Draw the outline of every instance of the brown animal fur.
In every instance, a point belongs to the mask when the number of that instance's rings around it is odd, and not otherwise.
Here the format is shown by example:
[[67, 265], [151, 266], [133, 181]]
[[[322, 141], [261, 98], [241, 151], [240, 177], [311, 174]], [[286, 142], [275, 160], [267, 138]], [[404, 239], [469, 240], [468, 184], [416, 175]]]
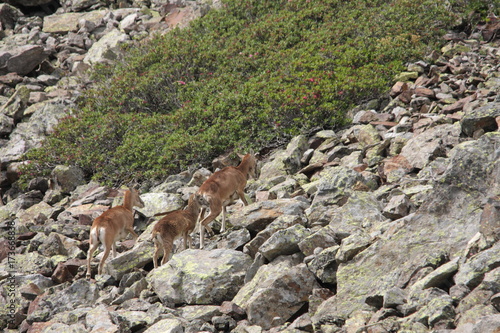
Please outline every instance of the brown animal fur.
[[189, 240], [189, 246], [191, 249], [192, 241], [190, 234], [193, 230], [195, 228], [200, 208], [198, 201], [194, 199], [194, 194], [189, 197], [189, 198], [187, 207], [183, 210], [177, 210], [169, 213], [157, 222], [153, 229], [151, 238], [155, 245], [155, 251], [153, 257], [154, 268], [158, 268], [158, 257], [161, 250], [163, 249], [163, 257], [161, 263], [162, 266], [168, 261], [173, 248], [174, 240], [179, 237], [183, 237], [183, 249], [186, 249]]
[[[243, 156], [241, 163], [237, 167], [229, 166], [212, 174], [200, 187], [196, 194], [196, 198], [202, 208], [199, 215], [200, 225], [200, 248], [204, 248], [204, 228], [211, 234], [213, 234], [212, 229], [207, 225], [211, 222], [222, 212], [223, 213], [221, 233], [225, 231], [226, 227], [225, 214], [226, 216], [226, 206], [232, 202], [235, 192], [245, 205], [248, 205], [244, 192], [247, 182], [249, 176], [255, 178], [256, 166], [257, 161], [254, 155], [250, 153]], [[204, 215], [207, 208], [210, 208], [210, 214], [204, 218]]]
[[135, 189], [125, 190], [124, 196], [123, 205], [113, 207], [103, 213], [93, 221], [90, 232], [90, 240], [89, 238], [90, 247], [87, 256], [87, 278], [91, 278], [91, 269], [90, 264], [93, 254], [101, 242], [104, 246], [104, 254], [100, 261], [98, 268], [98, 274], [102, 274], [103, 266], [112, 249], [112, 256], [116, 258], [116, 246], [115, 242], [123, 238], [129, 233], [136, 239], [138, 236], [133, 229], [134, 216], [133, 207], [136, 206], [140, 208], [144, 207], [144, 203]]

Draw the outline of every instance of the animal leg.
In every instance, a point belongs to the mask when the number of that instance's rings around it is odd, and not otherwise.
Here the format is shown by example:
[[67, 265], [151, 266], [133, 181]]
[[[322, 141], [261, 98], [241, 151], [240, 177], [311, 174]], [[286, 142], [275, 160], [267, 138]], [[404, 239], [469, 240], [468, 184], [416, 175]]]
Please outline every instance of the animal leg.
[[[100, 275], [102, 274], [103, 266], [110, 253], [110, 248], [107, 246], [105, 246], [105, 250], [98, 267], [98, 274]], [[114, 246], [114, 243], [113, 244]]]
[[173, 239], [162, 242], [164, 243], [163, 244], [163, 253], [164, 251], [163, 257], [161, 263], [161, 265], [164, 265], [169, 259], [170, 255], [172, 251], [173, 245]]
[[248, 203], [245, 196], [244, 191], [243, 189], [239, 189], [238, 188], [237, 193], [239, 197], [243, 202], [245, 206], [248, 206]]
[[184, 231], [183, 232], [183, 246], [182, 250], [186, 250], [187, 248], [187, 243], [189, 235], [187, 230], [186, 230]]
[[160, 241], [156, 238], [159, 236], [155, 236], [153, 239], [154, 245], [155, 245], [155, 249], [153, 257], [153, 260], [154, 268], [157, 268], [158, 266], [158, 257], [161, 250], [161, 246]]
[[204, 227], [210, 233], [208, 234], [213, 234], [213, 233], [212, 229], [207, 225], [211, 222], [219, 215], [222, 209], [222, 206], [214, 207], [211, 206], [210, 213], [208, 216], [203, 219], [200, 223], [200, 249], [204, 249]]
[[[117, 254], [116, 249], [116, 243], [114, 240], [112, 243], [112, 258], [116, 258]], [[108, 249], [108, 253], [109, 255], [109, 251]]]
[[87, 258], [87, 267], [86, 278], [90, 279], [91, 277], [91, 260], [94, 253], [98, 246], [98, 243], [96, 242], [90, 244], [90, 247], [88, 251]]
[[222, 233], [226, 231], [226, 215], [227, 213], [226, 206], [223, 206], [222, 211], [222, 226], [220, 232]]

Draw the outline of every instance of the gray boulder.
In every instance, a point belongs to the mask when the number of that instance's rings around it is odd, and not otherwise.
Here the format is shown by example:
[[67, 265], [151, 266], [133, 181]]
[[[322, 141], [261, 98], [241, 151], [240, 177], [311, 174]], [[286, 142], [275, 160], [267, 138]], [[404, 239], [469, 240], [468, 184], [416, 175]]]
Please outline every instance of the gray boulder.
[[0, 75], [3, 75], [14, 72], [20, 75], [26, 75], [28, 74], [47, 58], [48, 54], [41, 45], [26, 45], [10, 49], [4, 50], [0, 50]]
[[444, 124], [434, 127], [415, 136], [406, 143], [401, 152], [401, 153], [414, 168], [421, 169], [425, 167], [429, 162], [439, 157], [446, 157], [451, 148], [459, 143], [459, 139], [461, 128], [457, 125]]
[[36, 307], [33, 312], [31, 312], [27, 319], [30, 323], [50, 320], [56, 313], [73, 310], [79, 307], [94, 306], [95, 302], [99, 296], [99, 291], [97, 286], [89, 281], [88, 280], [80, 279], [62, 289], [60, 286], [58, 292], [41, 295]]
[[119, 60], [122, 56], [120, 49], [120, 45], [129, 41], [130, 37], [126, 34], [121, 32], [117, 29], [113, 29], [91, 46], [84, 59], [84, 62], [90, 65], [100, 63], [104, 63]]
[[277, 257], [283, 255], [290, 255], [300, 251], [298, 245], [301, 240], [308, 237], [312, 232], [300, 224], [295, 224], [295, 225], [285, 229], [279, 230], [276, 232], [267, 240], [260, 246], [259, 250], [266, 259], [270, 261], [274, 260]]
[[299, 136], [292, 139], [285, 150], [276, 151], [271, 158], [271, 161], [263, 165], [260, 172], [260, 178], [265, 179], [275, 177], [278, 175], [285, 175], [292, 174], [299, 170], [301, 166], [301, 161], [302, 156], [307, 149], [307, 140], [305, 136]]
[[253, 325], [257, 325], [265, 329], [280, 325], [284, 323], [288, 320], [308, 301], [308, 298], [314, 288], [320, 288], [314, 276], [307, 268], [305, 264], [298, 264], [297, 260], [290, 257], [281, 257], [271, 263], [260, 267], [253, 279], [240, 289], [234, 298], [233, 302], [244, 309], [247, 314], [249, 322]]
[[251, 263], [251, 257], [238, 251], [217, 249], [212, 251], [196, 250], [187, 250], [175, 255], [164, 265], [154, 270], [147, 276], [147, 280], [162, 302], [167, 305], [178, 304], [218, 304], [232, 299], [242, 285], [246, 271]]

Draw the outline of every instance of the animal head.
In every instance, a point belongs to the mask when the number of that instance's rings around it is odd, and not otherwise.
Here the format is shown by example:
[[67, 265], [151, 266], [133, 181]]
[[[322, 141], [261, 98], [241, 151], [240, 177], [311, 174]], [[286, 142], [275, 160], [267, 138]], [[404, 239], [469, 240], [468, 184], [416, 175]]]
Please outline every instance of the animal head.
[[130, 188], [131, 198], [132, 206], [142, 208], [145, 206], [143, 201], [140, 197], [140, 192], [132, 188]]
[[245, 155], [239, 155], [242, 159], [240, 165], [246, 165], [247, 171], [247, 178], [250, 177], [255, 179], [256, 178], [257, 170], [257, 159], [252, 150], [251, 152]]

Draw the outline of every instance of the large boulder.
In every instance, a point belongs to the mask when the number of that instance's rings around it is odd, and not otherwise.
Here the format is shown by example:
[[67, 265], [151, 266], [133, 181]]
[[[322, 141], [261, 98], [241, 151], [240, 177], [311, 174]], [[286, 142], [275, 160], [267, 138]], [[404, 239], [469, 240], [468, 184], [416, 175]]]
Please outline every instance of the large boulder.
[[301, 166], [301, 159], [304, 153], [307, 149], [307, 140], [305, 136], [297, 136], [287, 146], [286, 150], [281, 150], [274, 153], [269, 162], [263, 165], [260, 172], [260, 178], [263, 179], [273, 178], [279, 175], [285, 175], [292, 174], [299, 170]]
[[234, 213], [228, 218], [229, 223], [235, 226], [247, 228], [250, 232], [259, 232], [263, 230], [273, 221], [277, 218], [283, 215], [298, 216], [304, 215], [304, 211], [309, 205], [307, 201], [301, 200], [297, 197], [292, 199], [285, 199], [271, 200], [253, 203]]
[[232, 301], [247, 312], [248, 319], [251, 324], [260, 326], [264, 329], [266, 329], [283, 324], [299, 311], [304, 304], [307, 303], [312, 290], [319, 287], [314, 276], [304, 264], [299, 263], [298, 259], [284, 256], [277, 259], [271, 263], [260, 267], [253, 279], [240, 289]]
[[120, 32], [118, 29], [113, 29], [91, 46], [84, 59], [84, 62], [90, 65], [100, 63], [104, 63], [112, 61], [116, 61], [122, 57], [120, 46], [130, 40], [130, 37], [125, 33]]
[[13, 48], [4, 49], [0, 49], [0, 75], [4, 75], [10, 73], [16, 73], [20, 75], [27, 75], [32, 71], [47, 58], [48, 54], [42, 46], [36, 45], [26, 45]]
[[44, 17], [43, 31], [47, 33], [64, 34], [70, 32], [76, 32], [79, 28], [79, 24], [80, 20], [88, 21], [93, 23], [95, 25], [99, 25], [106, 14], [107, 10], [99, 10], [97, 11], [86, 12], [78, 13], [71, 13], [55, 14], [48, 16]]
[[473, 110], [469, 112], [462, 118], [461, 122], [462, 132], [466, 135], [472, 137], [478, 130], [482, 130], [484, 132], [488, 132], [498, 130], [499, 126], [496, 120], [500, 115], [500, 102], [493, 102], [481, 107]]
[[0, 4], [0, 30], [6, 30], [10, 29], [10, 30], [14, 29], [16, 23], [18, 19], [24, 15], [20, 10], [8, 4]]
[[461, 130], [460, 126], [457, 124], [445, 124], [434, 127], [415, 136], [409, 140], [402, 150], [401, 153], [414, 168], [421, 169], [425, 167], [430, 162], [438, 157], [446, 157], [450, 149], [455, 145], [459, 143], [459, 138]]
[[231, 300], [242, 286], [246, 272], [251, 263], [251, 257], [238, 251], [218, 249], [213, 251], [199, 250], [187, 250], [175, 255], [164, 265], [154, 270], [147, 276], [147, 280], [159, 297], [162, 303], [171, 305], [176, 304], [217, 304]]
[[50, 101], [42, 102], [36, 105], [34, 113], [28, 121], [17, 124], [11, 135], [7, 145], [0, 148], [0, 162], [5, 163], [10, 163], [14, 161], [20, 160], [22, 155], [32, 148], [38, 147], [46, 136], [53, 131], [55, 125], [57, 125], [60, 119], [68, 114], [70, 105], [66, 105], [64, 101], [58, 100], [52, 100]]
[[29, 323], [36, 322], [40, 322], [49, 320], [57, 313], [65, 311], [73, 310], [79, 307], [94, 306], [95, 302], [99, 296], [99, 289], [97, 285], [85, 279], [80, 279], [60, 290], [54, 293], [46, 293], [40, 296], [36, 302], [36, 306], [29, 315], [27, 319]]

